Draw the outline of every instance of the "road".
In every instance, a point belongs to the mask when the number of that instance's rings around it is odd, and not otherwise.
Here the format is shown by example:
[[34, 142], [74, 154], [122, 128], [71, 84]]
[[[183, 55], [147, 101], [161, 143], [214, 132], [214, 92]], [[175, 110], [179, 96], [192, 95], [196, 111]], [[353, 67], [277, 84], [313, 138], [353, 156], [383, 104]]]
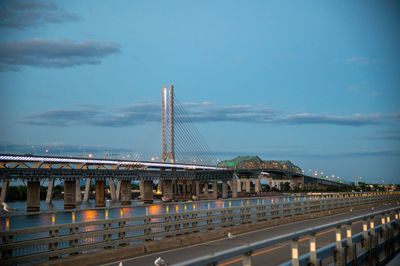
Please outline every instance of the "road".
[[[389, 209], [395, 206], [394, 204], [380, 207], [375, 207], [373, 211], [369, 208], [315, 219], [280, 225], [269, 228], [259, 230], [238, 235], [231, 239], [227, 238], [208, 242], [187, 247], [145, 255], [129, 259], [123, 260], [123, 266], [144, 265], [154, 265], [154, 261], [159, 257], [163, 258], [168, 264], [168, 265], [231, 248], [241, 245], [278, 236], [284, 234], [341, 220], [382, 210]], [[278, 265], [291, 259], [290, 242], [286, 242], [271, 246], [265, 249], [257, 251], [252, 254], [253, 265]], [[334, 232], [335, 228], [318, 233], [317, 236], [317, 249], [335, 241], [335, 236]], [[308, 236], [300, 239], [299, 248], [300, 255], [307, 253], [309, 248]], [[238, 265], [242, 265], [242, 261], [240, 257], [236, 257], [222, 262], [218, 265], [230, 265], [234, 266]], [[353, 235], [362, 230], [361, 221], [353, 223]], [[120, 261], [107, 264], [104, 265], [111, 266], [118, 265]], [[342, 239], [345, 238], [345, 230], [342, 230]], [[377, 221], [375, 224], [379, 224]]]

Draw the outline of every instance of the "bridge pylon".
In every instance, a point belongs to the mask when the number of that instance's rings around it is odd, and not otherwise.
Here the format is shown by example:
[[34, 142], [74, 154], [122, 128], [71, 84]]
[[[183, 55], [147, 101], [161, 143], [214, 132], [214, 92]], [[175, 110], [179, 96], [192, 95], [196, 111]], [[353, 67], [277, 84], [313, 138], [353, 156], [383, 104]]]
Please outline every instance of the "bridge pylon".
[[[160, 161], [165, 162], [169, 159], [173, 163], [175, 162], [174, 143], [174, 108], [173, 85], [170, 85], [168, 89], [168, 103], [167, 100], [167, 89], [163, 84], [162, 89], [162, 157]], [[166, 138], [168, 134], [168, 139]]]

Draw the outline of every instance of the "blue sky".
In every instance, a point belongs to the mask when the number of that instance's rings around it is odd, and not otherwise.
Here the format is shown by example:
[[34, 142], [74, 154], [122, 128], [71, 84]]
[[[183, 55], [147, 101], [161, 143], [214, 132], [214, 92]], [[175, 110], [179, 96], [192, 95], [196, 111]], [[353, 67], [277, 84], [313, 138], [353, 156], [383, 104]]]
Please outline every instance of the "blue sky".
[[88, 151], [102, 157], [105, 151], [124, 153], [139, 152], [145, 159], [161, 152], [161, 85], [174, 84], [176, 98], [182, 103], [210, 147], [219, 159], [227, 159], [239, 155], [258, 155], [264, 159], [288, 159], [303, 168], [340, 176], [349, 181], [359, 176], [369, 182], [399, 183], [398, 169], [400, 156], [400, 91], [400, 34], [400, 1], [105, 1], [2, 1], [0, 16], [0, 152], [41, 153], [47, 148], [51, 154], [79, 155]]

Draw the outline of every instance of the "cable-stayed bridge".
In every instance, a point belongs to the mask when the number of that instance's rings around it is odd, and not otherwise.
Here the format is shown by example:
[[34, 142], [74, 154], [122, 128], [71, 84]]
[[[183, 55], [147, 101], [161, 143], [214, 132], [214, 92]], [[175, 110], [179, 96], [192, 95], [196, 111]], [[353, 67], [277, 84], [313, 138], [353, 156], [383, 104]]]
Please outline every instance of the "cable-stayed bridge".
[[[222, 182], [221, 196], [226, 199], [230, 194], [233, 199], [243, 190], [250, 193], [250, 182], [254, 182], [256, 194], [260, 192], [260, 173], [267, 173], [276, 174], [274, 167], [253, 169], [244, 173], [243, 169], [231, 168], [224, 165], [216, 166], [216, 158], [191, 120], [190, 116], [174, 95], [173, 86], [171, 85], [167, 88], [162, 85], [162, 149], [161, 162], [155, 161], [85, 158], [4, 154], [0, 154], [0, 178], [2, 182], [2, 188], [0, 201], [5, 202], [9, 180], [22, 180], [27, 181], [27, 211], [38, 211], [40, 207], [39, 200], [40, 195], [39, 190], [41, 181], [48, 181], [48, 186], [46, 202], [51, 204], [54, 184], [57, 179], [64, 182], [64, 208], [74, 208], [79, 202], [88, 200], [91, 183], [95, 182], [96, 207], [105, 206], [105, 190], [107, 184], [111, 193], [111, 199], [126, 204], [130, 204], [131, 196], [131, 181], [139, 181], [141, 199], [147, 203], [153, 202], [153, 184], [158, 182], [158, 193], [162, 193], [164, 201], [195, 199], [217, 199], [219, 194], [217, 182]], [[306, 182], [311, 182], [323, 186], [336, 184], [319, 183], [295, 170], [289, 168], [280, 170], [280, 174], [288, 179], [295, 175], [297, 185], [302, 185]], [[83, 199], [81, 194], [80, 185], [81, 179], [86, 181]], [[243, 183], [247, 184], [242, 188]]]

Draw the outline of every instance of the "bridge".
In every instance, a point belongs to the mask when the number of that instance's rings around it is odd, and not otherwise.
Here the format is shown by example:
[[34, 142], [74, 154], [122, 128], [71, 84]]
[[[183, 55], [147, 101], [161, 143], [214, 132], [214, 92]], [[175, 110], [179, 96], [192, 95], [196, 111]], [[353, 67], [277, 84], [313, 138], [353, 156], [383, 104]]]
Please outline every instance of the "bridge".
[[[290, 181], [293, 187], [297, 185], [305, 187], [311, 184], [321, 187], [326, 186], [343, 186], [343, 184], [302, 175], [300, 167], [293, 167], [290, 163], [282, 164], [278, 162], [265, 162], [256, 157], [234, 159], [237, 164], [231, 168], [233, 161], [223, 161], [216, 166], [212, 166], [216, 161], [204, 140], [199, 134], [183, 107], [174, 96], [172, 84], [169, 88], [162, 86], [162, 151], [161, 162], [108, 159], [82, 158], [26, 155], [0, 154], [0, 179], [2, 183], [1, 202], [6, 201], [6, 194], [9, 182], [13, 180], [27, 181], [27, 211], [36, 211], [40, 209], [39, 198], [40, 181], [48, 182], [46, 202], [51, 204], [55, 179], [64, 182], [64, 209], [73, 208], [82, 201], [88, 201], [91, 183], [95, 182], [96, 207], [105, 207], [105, 186], [108, 183], [112, 201], [119, 201], [123, 205], [129, 205], [131, 198], [131, 181], [139, 181], [141, 199], [146, 203], [151, 203], [153, 199], [153, 184], [156, 183], [164, 201], [197, 199], [217, 199], [220, 192], [223, 199], [230, 197], [236, 198], [241, 191], [250, 192], [250, 181], [255, 183], [255, 194], [260, 194], [260, 181], [261, 177], [267, 180], [272, 187], [274, 181], [279, 189], [283, 182]], [[85, 180], [86, 184], [82, 199], [80, 188], [80, 180]], [[218, 182], [222, 182], [222, 192], [218, 190]]]

